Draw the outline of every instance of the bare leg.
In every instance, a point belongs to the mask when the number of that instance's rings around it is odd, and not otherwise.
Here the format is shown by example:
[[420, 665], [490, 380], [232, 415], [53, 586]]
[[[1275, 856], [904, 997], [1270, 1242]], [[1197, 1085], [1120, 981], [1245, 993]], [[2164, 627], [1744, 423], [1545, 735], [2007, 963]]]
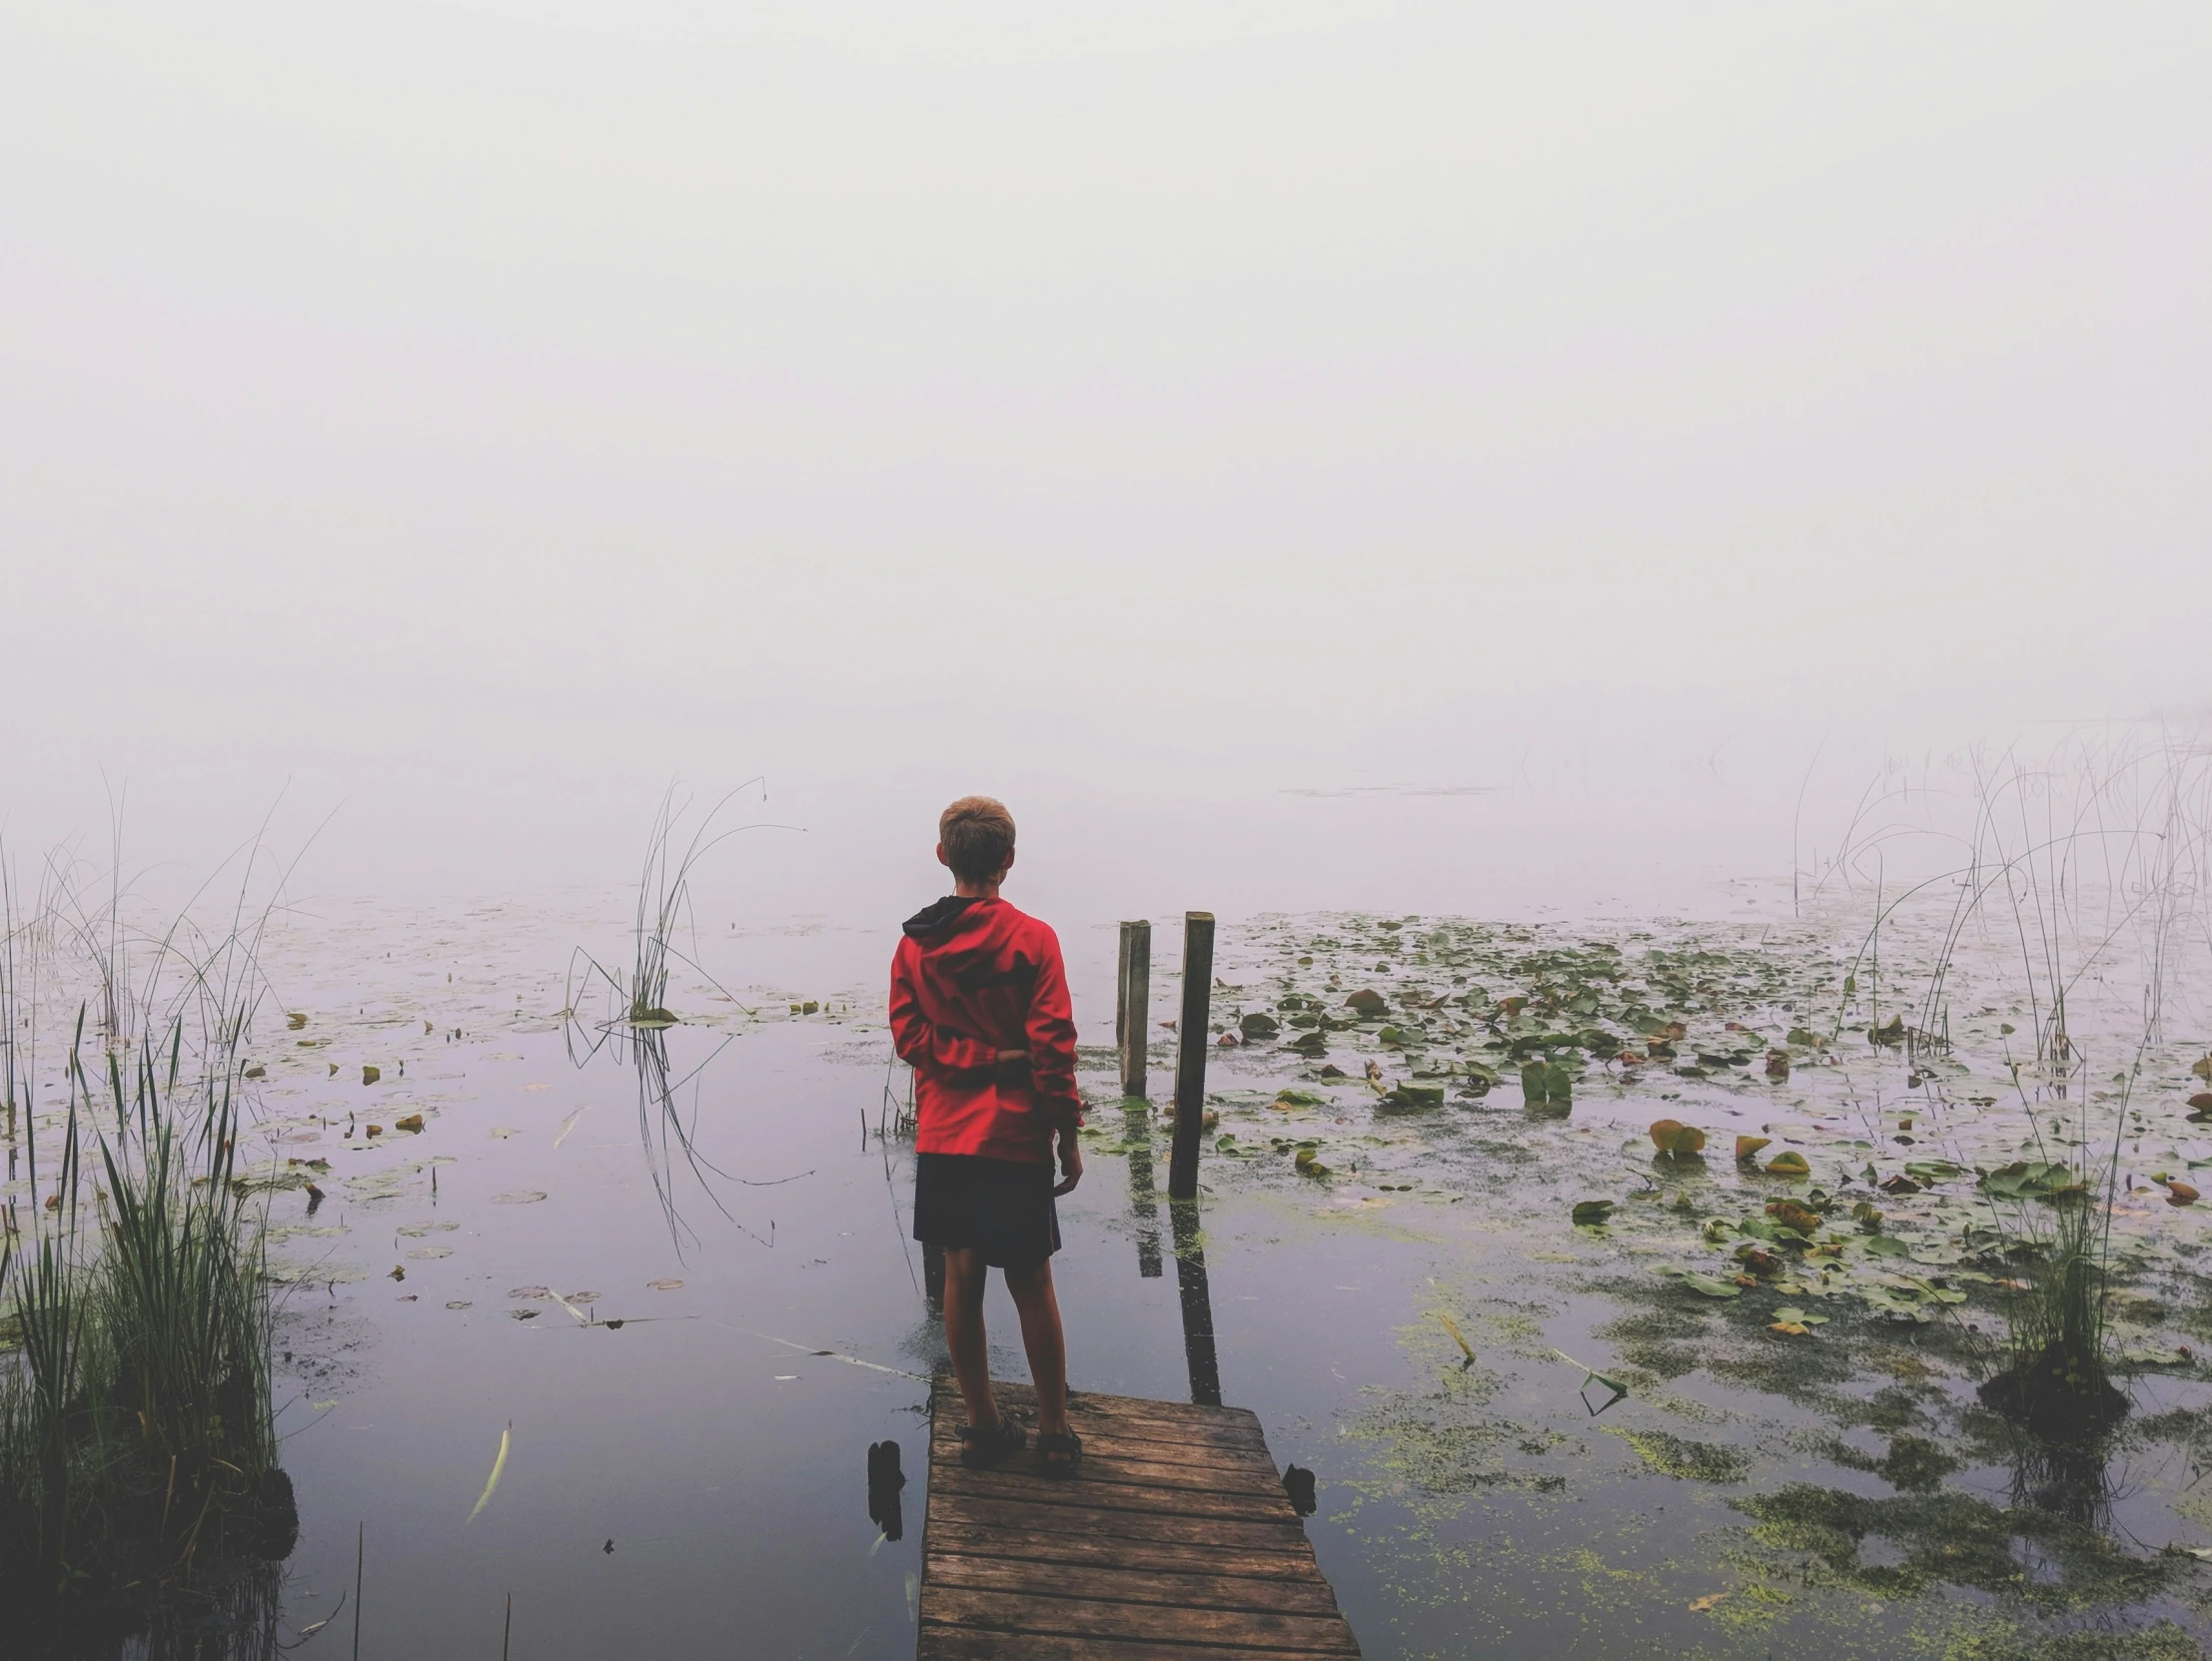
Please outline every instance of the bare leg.
[[980, 1252], [974, 1248], [946, 1247], [943, 1310], [945, 1332], [955, 1375], [966, 1406], [968, 1424], [985, 1430], [999, 1423], [999, 1414], [989, 1379], [987, 1341], [983, 1315], [983, 1300], [988, 1271]]
[[1038, 1400], [1038, 1429], [1045, 1434], [1063, 1433], [1068, 1429], [1064, 1334], [1051, 1271], [1049, 1256], [1030, 1268], [1005, 1270], [1006, 1283], [1019, 1313], [1023, 1338]]

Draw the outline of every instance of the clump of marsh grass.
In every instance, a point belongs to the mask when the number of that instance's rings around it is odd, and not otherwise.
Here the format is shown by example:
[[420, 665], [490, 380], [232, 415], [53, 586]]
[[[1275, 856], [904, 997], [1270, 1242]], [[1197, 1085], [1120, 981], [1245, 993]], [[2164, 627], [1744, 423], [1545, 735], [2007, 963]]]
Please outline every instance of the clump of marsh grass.
[[[278, 1465], [269, 1370], [272, 1306], [262, 1253], [261, 1224], [235, 1175], [235, 1149], [243, 1127], [242, 1048], [256, 1000], [252, 934], [234, 928], [211, 943], [177, 923], [151, 937], [147, 977], [134, 986], [112, 943], [125, 937], [118, 919], [67, 915], [51, 904], [20, 918], [9, 873], [0, 1015], [11, 1040], [5, 1079], [21, 1092], [18, 1126], [28, 1194], [0, 1218], [0, 1588], [39, 1607], [74, 1594], [192, 1584], [210, 1564], [285, 1556], [297, 1525], [289, 1484]], [[93, 941], [100, 949], [92, 967], [95, 996], [80, 1004], [63, 1068], [67, 1103], [42, 1119], [31, 1091], [38, 982], [62, 951]], [[182, 991], [164, 998], [162, 972], [183, 967]], [[40, 1171], [41, 1133], [57, 1157]]]
[[2128, 1412], [2128, 1399], [2111, 1381], [2106, 1344], [2105, 1292], [2109, 1254], [2109, 1204], [2086, 1192], [2054, 1198], [2051, 1225], [2019, 1235], [2031, 1247], [2034, 1277], [2007, 1305], [2006, 1366], [1979, 1386], [1982, 1402], [2050, 1441], [2080, 1440], [2106, 1430]]
[[[2005, 1062], [2029, 1125], [2035, 1160], [1981, 1175], [1980, 1190], [2004, 1253], [2030, 1276], [2005, 1302], [2006, 1331], [1981, 1394], [1985, 1403], [2049, 1442], [2093, 1440], [2128, 1411], [2127, 1397], [2112, 1383], [2105, 1301], [2113, 1255], [2112, 1222], [2135, 1084], [2163, 1035], [2168, 1008], [2212, 956], [2212, 745], [2168, 732], [2098, 730], [2063, 739], [2044, 757], [1971, 757], [1954, 799], [1968, 809], [1962, 824], [1925, 780], [1863, 805], [1850, 840], [1821, 883], [1872, 884], [1875, 916], [1846, 972], [1833, 1037], [1856, 1015], [1869, 1042], [1902, 1050], [1910, 1085], [1928, 1085], [1951, 1053], [1953, 1001], [1969, 950], [1998, 967], [1979, 993], [2001, 993], [2021, 1020], [2004, 1024]], [[1897, 977], [1888, 1008], [1882, 1007], [1881, 938], [1916, 901], [1950, 897], [1917, 986]], [[1892, 888], [1887, 865], [1928, 839], [1963, 853]], [[2091, 1051], [2102, 1045], [2133, 1047], [2133, 1065], [2110, 1080], [2119, 1090], [2091, 1090]]]
[[[757, 777], [723, 796], [700, 818], [678, 851], [677, 838], [691, 805], [672, 788], [663, 796], [652, 822], [638, 882], [632, 933], [632, 962], [627, 974], [606, 967], [581, 947], [572, 952], [564, 999], [570, 1059], [580, 1068], [607, 1047], [635, 1070], [639, 1134], [657, 1199], [677, 1248], [697, 1237], [682, 1220], [675, 1175], [680, 1164], [725, 1220], [736, 1223], [708, 1180], [757, 1187], [718, 1168], [699, 1151], [696, 1138], [699, 1076], [734, 1036], [725, 1036], [704, 1059], [679, 1076], [672, 1067], [667, 1044], [668, 1030], [684, 1023], [668, 1005], [671, 964], [689, 969], [733, 1007], [743, 1008], [697, 961], [690, 881], [704, 855], [724, 841], [746, 830], [790, 827], [718, 823], [736, 796], [762, 784]], [[583, 1010], [594, 1003], [600, 1015], [587, 1022]], [[688, 952], [678, 943], [688, 937], [692, 944]], [[690, 1090], [688, 1110], [680, 1099]]]
[[680, 826], [690, 807], [688, 799], [679, 800], [673, 787], [662, 797], [651, 827], [638, 882], [632, 936], [632, 964], [626, 976], [605, 966], [579, 947], [572, 955], [564, 1003], [572, 1017], [594, 987], [609, 997], [618, 1012], [612, 1020], [647, 1031], [680, 1024], [666, 1001], [671, 962], [683, 964], [729, 999], [695, 959], [674, 943], [687, 932], [695, 943], [696, 929], [690, 894], [690, 879], [703, 857], [720, 843], [747, 830], [782, 827], [753, 824], [716, 826], [723, 812], [739, 794], [762, 784], [757, 777], [723, 796], [699, 820], [679, 853], [675, 845]]

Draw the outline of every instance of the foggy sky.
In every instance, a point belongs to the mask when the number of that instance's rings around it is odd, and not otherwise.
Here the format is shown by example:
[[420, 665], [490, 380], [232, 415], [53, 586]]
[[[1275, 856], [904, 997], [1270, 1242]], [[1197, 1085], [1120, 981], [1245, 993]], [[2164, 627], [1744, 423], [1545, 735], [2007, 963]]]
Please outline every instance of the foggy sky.
[[[2072, 721], [2203, 712], [2212, 528], [2212, 16], [2200, 5], [1383, 5], [44, 4], [0, 9], [0, 825], [17, 847], [106, 822], [109, 786], [128, 783], [140, 851], [196, 858], [252, 826], [278, 793], [334, 885], [558, 877], [631, 845], [672, 774], [712, 788], [762, 770], [851, 858], [959, 789], [991, 787], [1137, 862], [1184, 861], [1230, 892], [1254, 826], [1318, 858], [1382, 826], [1287, 789], [1492, 787], [1414, 837], [1437, 872], [1463, 832], [1533, 849], [1659, 836], [1767, 847], [1816, 751], [1844, 800], [1878, 761]], [[1390, 903], [1364, 856], [1342, 898]]]

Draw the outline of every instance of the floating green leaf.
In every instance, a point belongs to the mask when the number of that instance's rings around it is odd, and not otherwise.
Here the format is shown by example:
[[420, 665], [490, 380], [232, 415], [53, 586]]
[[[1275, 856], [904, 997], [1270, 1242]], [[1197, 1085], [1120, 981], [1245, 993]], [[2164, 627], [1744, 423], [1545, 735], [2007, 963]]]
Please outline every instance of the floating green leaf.
[[1521, 1076], [1526, 1102], [1531, 1105], [1567, 1106], [1572, 1104], [1573, 1075], [1563, 1063], [1532, 1061], [1524, 1065]]
[[1444, 1105], [1444, 1087], [1407, 1084], [1396, 1087], [1383, 1095], [1377, 1103], [1378, 1110], [1413, 1111], [1440, 1108]]
[[2072, 1167], [2056, 1163], [2022, 1161], [1991, 1171], [1982, 1178], [1978, 1186], [1987, 1192], [2003, 1198], [2020, 1199], [2051, 1199], [2084, 1192], [2084, 1186]]

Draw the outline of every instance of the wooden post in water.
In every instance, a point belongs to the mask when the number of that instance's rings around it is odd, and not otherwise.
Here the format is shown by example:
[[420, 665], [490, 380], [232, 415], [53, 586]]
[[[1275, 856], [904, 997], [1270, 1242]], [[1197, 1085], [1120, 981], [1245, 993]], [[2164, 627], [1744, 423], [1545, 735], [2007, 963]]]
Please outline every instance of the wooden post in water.
[[1169, 1196], [1172, 1201], [1196, 1199], [1199, 1155], [1204, 1107], [1207, 1052], [1210, 1044], [1210, 991], [1213, 974], [1214, 917], [1211, 913], [1194, 911], [1186, 914], [1181, 1008], [1178, 1023], [1178, 1051]]
[[1124, 1098], [1144, 1098], [1147, 1092], [1147, 1047], [1149, 1023], [1149, 996], [1151, 933], [1149, 920], [1123, 921], [1120, 926], [1120, 964], [1117, 993], [1116, 1039], [1119, 1047], [1121, 1092]]

